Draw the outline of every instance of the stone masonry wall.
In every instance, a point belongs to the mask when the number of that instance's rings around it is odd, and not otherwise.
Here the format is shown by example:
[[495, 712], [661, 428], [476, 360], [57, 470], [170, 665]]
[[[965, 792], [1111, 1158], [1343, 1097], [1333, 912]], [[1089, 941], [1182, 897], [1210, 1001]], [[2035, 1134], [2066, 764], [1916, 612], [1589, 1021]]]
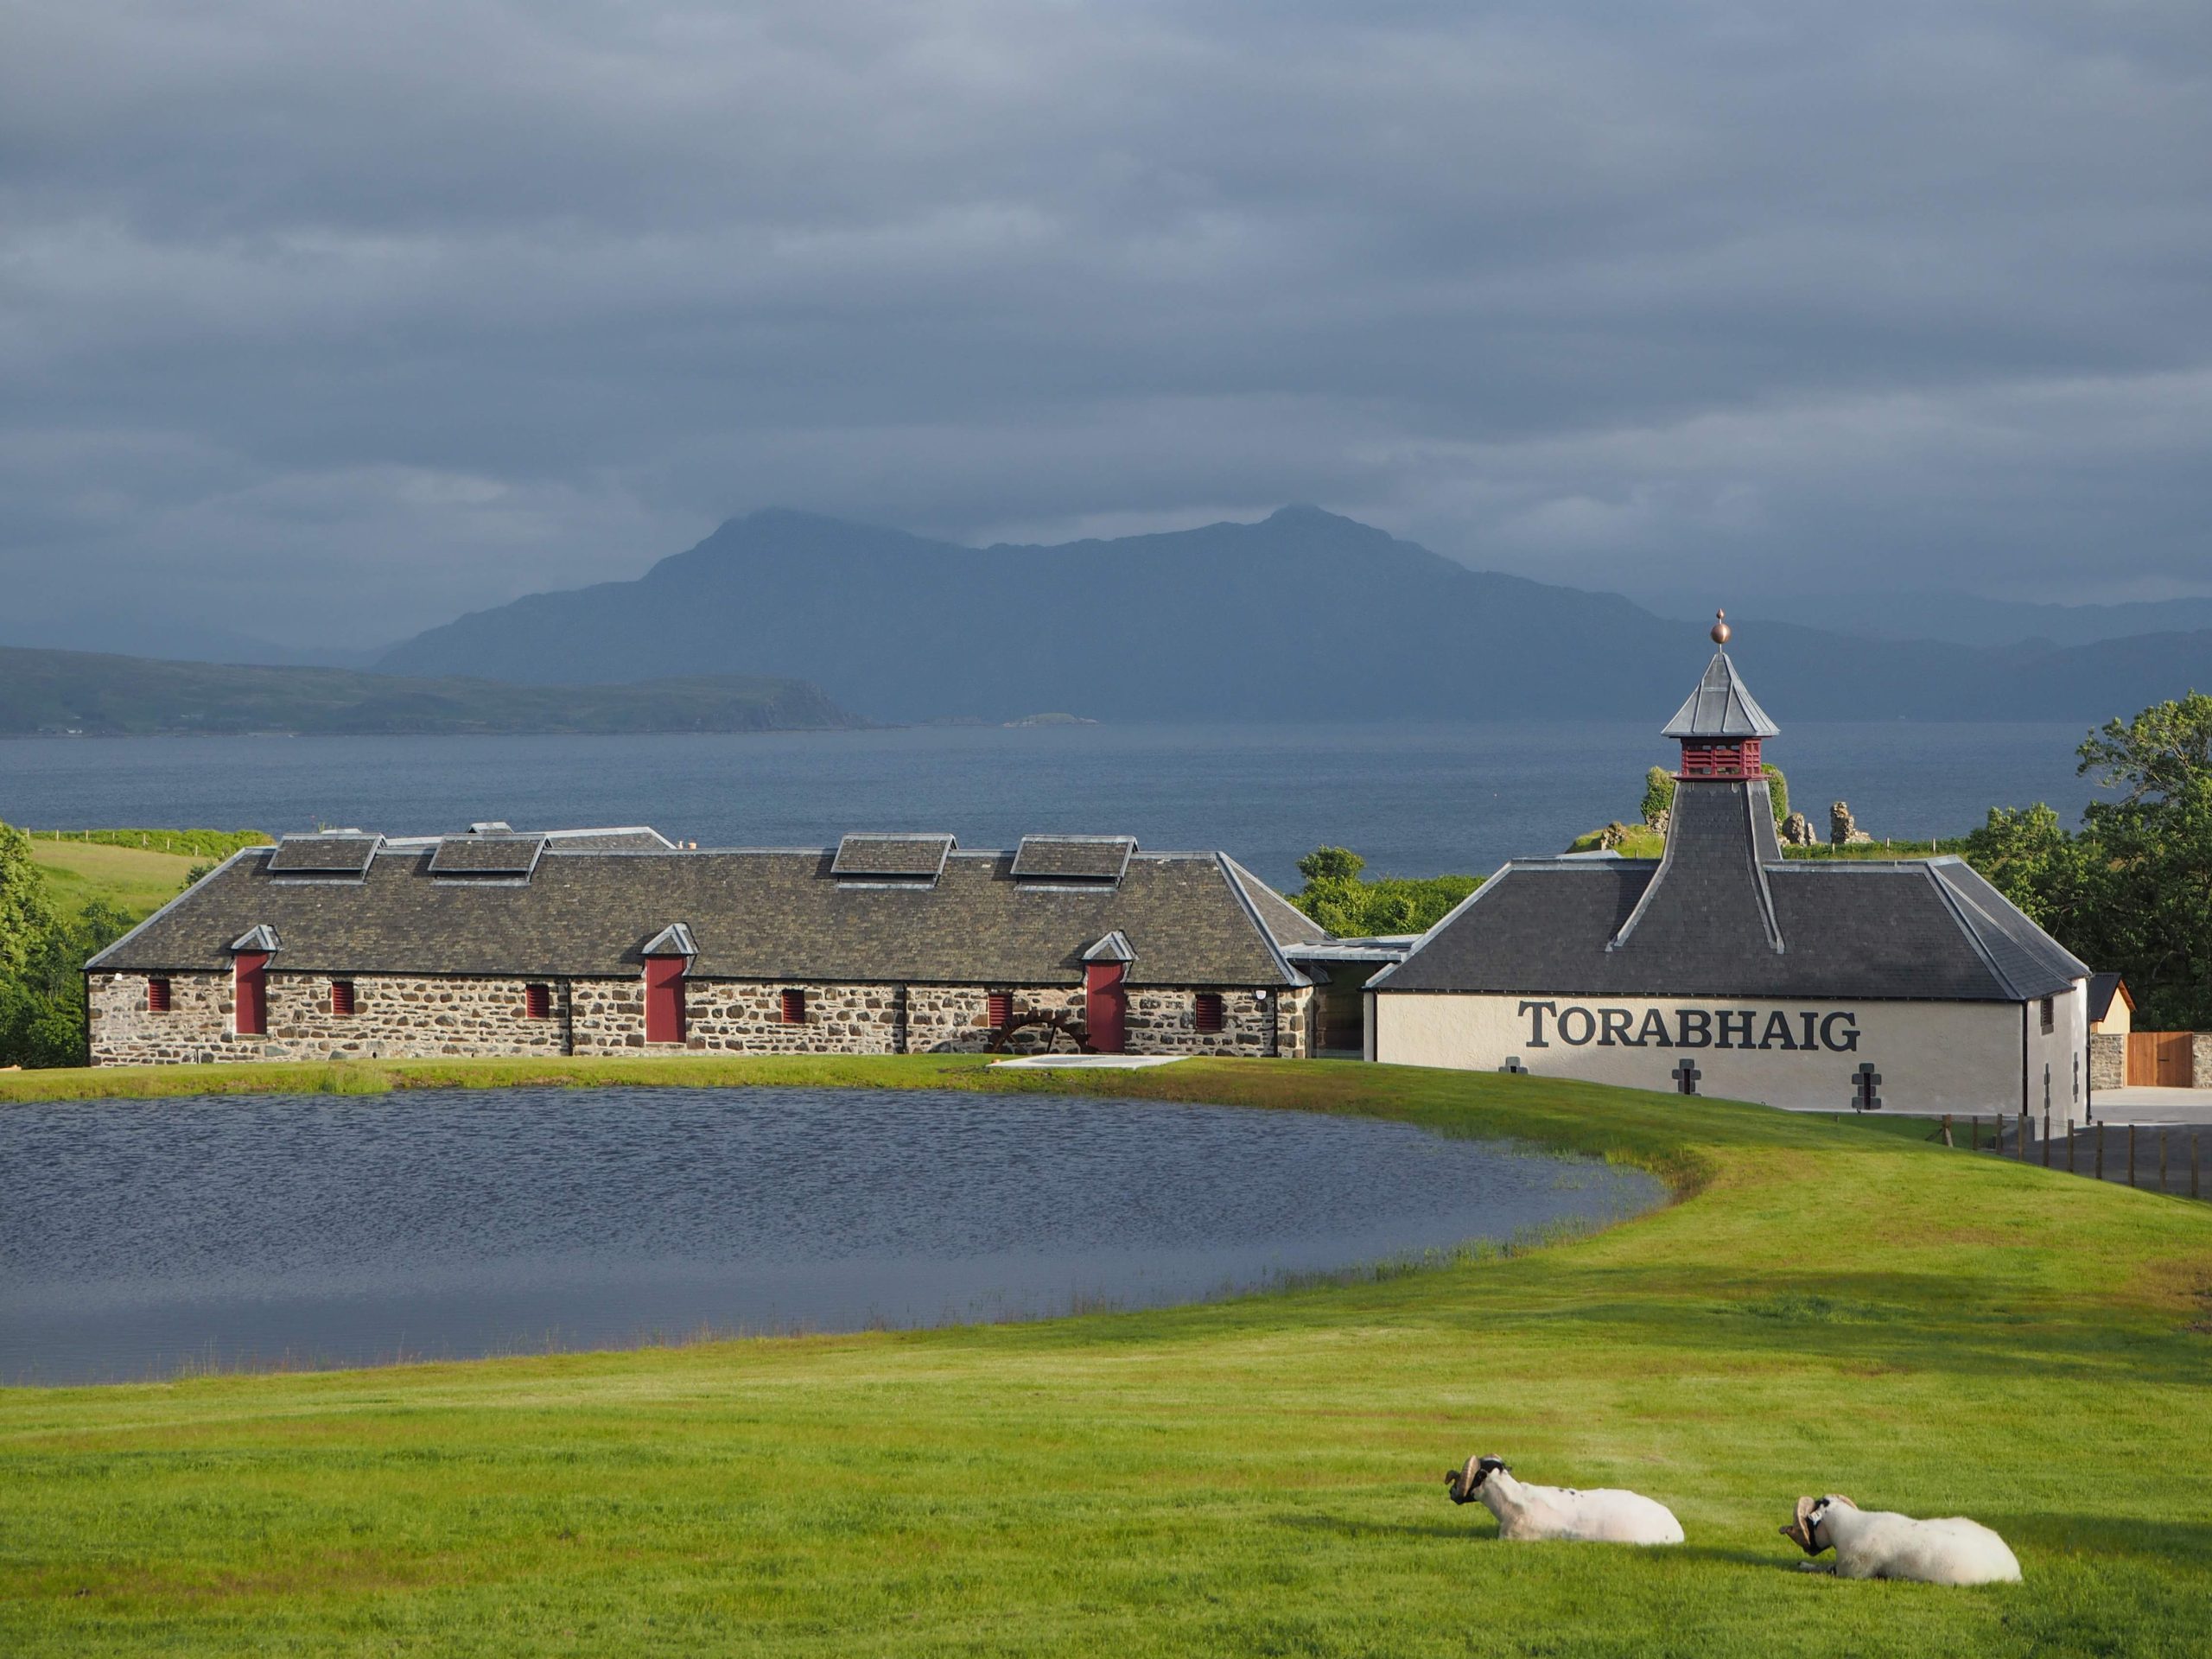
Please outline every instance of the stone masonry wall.
[[[1033, 988], [964, 986], [908, 986], [906, 992], [907, 1052], [978, 1052], [986, 1050], [988, 1041], [988, 996], [1001, 989], [1011, 996], [1015, 1014], [1068, 1012], [1079, 1020], [1084, 1010], [1084, 992], [1080, 986]], [[1043, 1052], [1049, 1033], [1033, 1028], [1017, 1033], [1007, 1052], [1018, 1054]], [[1070, 1046], [1063, 1038], [1057, 1045], [1065, 1052]]]
[[554, 981], [552, 1015], [538, 1020], [525, 1015], [524, 979], [356, 976], [354, 1014], [331, 1012], [331, 976], [271, 971], [267, 976], [267, 1035], [259, 1037], [235, 1033], [233, 985], [230, 974], [171, 974], [171, 1010], [159, 1014], [146, 1010], [146, 975], [93, 975], [91, 986], [92, 1053], [95, 1065], [155, 1064], [184, 1061], [292, 1060], [561, 1053], [564, 1023], [559, 982]]
[[[998, 988], [691, 980], [685, 983], [685, 1041], [681, 1045], [646, 1045], [643, 978], [550, 980], [356, 975], [354, 1014], [333, 1014], [329, 976], [269, 972], [267, 1036], [236, 1035], [230, 974], [173, 974], [170, 1012], [148, 1013], [146, 975], [104, 973], [90, 976], [92, 1057], [96, 1065], [230, 1061], [673, 1052], [864, 1053], [980, 1052], [988, 1042], [988, 995], [1006, 988], [1018, 1012], [1084, 1011], [1082, 987]], [[1125, 1044], [1129, 1053], [1309, 1054], [1313, 995], [1302, 988], [1268, 995], [1223, 988], [1224, 1030], [1197, 1032], [1192, 989], [1135, 987], [1129, 990]], [[788, 984], [806, 991], [806, 1022], [782, 1024], [780, 995]], [[526, 984], [549, 985], [552, 1015], [534, 1020], [524, 1014]], [[1040, 1052], [1047, 1033], [1031, 1030], [1015, 1037], [1013, 1052]]]
[[2126, 1037], [2125, 1033], [2092, 1033], [2089, 1036], [2089, 1084], [2094, 1092], [2124, 1087]]
[[1136, 1054], [1202, 1054], [1271, 1056], [1278, 1052], [1276, 1011], [1281, 993], [1271, 993], [1263, 999], [1247, 990], [1220, 988], [1224, 1007], [1223, 1028], [1217, 1032], [1198, 1032], [1195, 1021], [1195, 992], [1188, 989], [1140, 987], [1129, 990], [1125, 1029], [1126, 1052]]
[[2192, 1034], [2192, 1086], [2198, 1088], [2212, 1088], [2212, 1033], [2200, 1032]]

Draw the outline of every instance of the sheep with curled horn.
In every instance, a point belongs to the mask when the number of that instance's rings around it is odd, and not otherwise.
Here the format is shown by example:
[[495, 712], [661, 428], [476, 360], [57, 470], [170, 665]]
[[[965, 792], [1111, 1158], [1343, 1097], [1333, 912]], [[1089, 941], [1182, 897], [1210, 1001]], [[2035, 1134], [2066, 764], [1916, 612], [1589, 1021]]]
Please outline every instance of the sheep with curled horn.
[[1446, 1471], [1445, 1478], [1448, 1495], [1455, 1503], [1482, 1503], [1498, 1519], [1500, 1540], [1595, 1541], [1648, 1545], [1677, 1544], [1685, 1537], [1678, 1520], [1665, 1506], [1640, 1494], [1618, 1489], [1581, 1490], [1530, 1484], [1516, 1480], [1501, 1457], [1471, 1456], [1462, 1469]]
[[[1832, 1494], [1818, 1498], [1800, 1497], [1792, 1522], [1778, 1529], [1811, 1557], [1833, 1547], [1837, 1556], [1832, 1570], [1840, 1580], [1891, 1579], [1953, 1586], [2020, 1581], [2021, 1572], [2016, 1557], [1999, 1535], [1988, 1528], [1963, 1516], [1920, 1520], [1894, 1512], [1861, 1510], [1847, 1496]], [[1821, 1570], [1809, 1562], [1800, 1564], [1803, 1570]]]

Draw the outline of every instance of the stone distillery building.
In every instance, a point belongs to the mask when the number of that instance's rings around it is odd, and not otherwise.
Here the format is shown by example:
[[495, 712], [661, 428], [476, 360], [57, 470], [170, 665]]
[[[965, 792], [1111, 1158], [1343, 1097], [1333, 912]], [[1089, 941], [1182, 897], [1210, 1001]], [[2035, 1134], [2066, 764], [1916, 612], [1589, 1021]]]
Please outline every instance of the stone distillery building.
[[1681, 747], [1664, 854], [1658, 861], [1584, 855], [1511, 861], [1369, 985], [1369, 1057], [1386, 1062], [1512, 1071], [1796, 1106], [2081, 1116], [2087, 1102], [2090, 971], [1961, 860], [1784, 860], [1761, 769], [1761, 745], [1778, 730], [1747, 691], [1726, 652], [1726, 620], [1713, 630], [1717, 650], [1696, 689], [1662, 733]]
[[836, 849], [696, 849], [644, 830], [521, 833], [488, 823], [467, 835], [404, 840], [348, 830], [297, 836], [240, 852], [86, 965], [92, 1058], [99, 1065], [363, 1057], [789, 1052], [891, 1053], [981, 1049], [1010, 1027], [1016, 1052], [1055, 1039], [1032, 1018], [1062, 1014], [1101, 1052], [1270, 1056], [1310, 1053], [1312, 978], [1293, 961], [1299, 946], [1325, 943], [1325, 932], [1224, 853], [1148, 853], [1127, 836], [1033, 836], [1010, 852], [961, 849], [950, 835], [850, 834]]

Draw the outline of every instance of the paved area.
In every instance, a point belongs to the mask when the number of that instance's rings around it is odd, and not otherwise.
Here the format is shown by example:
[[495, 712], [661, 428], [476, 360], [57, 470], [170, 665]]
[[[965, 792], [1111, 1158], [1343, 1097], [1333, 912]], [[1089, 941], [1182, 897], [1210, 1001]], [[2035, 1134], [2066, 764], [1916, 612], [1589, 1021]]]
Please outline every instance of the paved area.
[[1136, 1070], [1175, 1064], [1184, 1056], [1086, 1055], [1039, 1055], [1009, 1058], [993, 1062], [994, 1068], [1051, 1070], [1058, 1069]]
[[2114, 1124], [2126, 1122], [2183, 1124], [2212, 1128], [2212, 1089], [2129, 1087], [2097, 1091], [2094, 1103], [2096, 1121]]

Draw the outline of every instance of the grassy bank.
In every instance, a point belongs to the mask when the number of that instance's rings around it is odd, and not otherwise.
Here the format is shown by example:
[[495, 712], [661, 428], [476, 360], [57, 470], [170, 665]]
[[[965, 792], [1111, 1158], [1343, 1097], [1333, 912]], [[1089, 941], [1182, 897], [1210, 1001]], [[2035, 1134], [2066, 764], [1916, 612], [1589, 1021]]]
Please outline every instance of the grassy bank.
[[[402, 1065], [340, 1073], [392, 1084], [627, 1077], [1103, 1092], [1360, 1112], [1610, 1154], [1660, 1169], [1685, 1196], [1673, 1206], [1598, 1236], [1497, 1261], [1203, 1307], [1005, 1326], [106, 1389], [0, 1392], [0, 1647], [9, 1651], [1077, 1652], [1716, 1654], [2201, 1653], [2212, 1571], [2201, 1469], [2212, 1432], [2212, 1214], [2193, 1206], [1824, 1120], [1526, 1078], [1344, 1065], [1216, 1062], [1109, 1075], [988, 1073], [967, 1059]], [[1868, 1504], [1977, 1515], [2014, 1542], [2027, 1583], [1974, 1592], [1843, 1583], [1802, 1573], [1776, 1531], [1797, 1493], [1840, 1489]], [[1488, 1516], [1446, 1503], [1440, 1472], [1475, 1449], [1504, 1453], [1528, 1479], [1636, 1485], [1673, 1505], [1691, 1541], [1675, 1551], [1497, 1545]], [[88, 1087], [113, 1073], [6, 1079], [8, 1094]], [[222, 1077], [164, 1076], [194, 1091], [244, 1080]]]
[[33, 837], [32, 855], [54, 910], [72, 915], [95, 900], [110, 903], [135, 919], [149, 914], [178, 894], [193, 868], [212, 861], [205, 857], [104, 843]]

